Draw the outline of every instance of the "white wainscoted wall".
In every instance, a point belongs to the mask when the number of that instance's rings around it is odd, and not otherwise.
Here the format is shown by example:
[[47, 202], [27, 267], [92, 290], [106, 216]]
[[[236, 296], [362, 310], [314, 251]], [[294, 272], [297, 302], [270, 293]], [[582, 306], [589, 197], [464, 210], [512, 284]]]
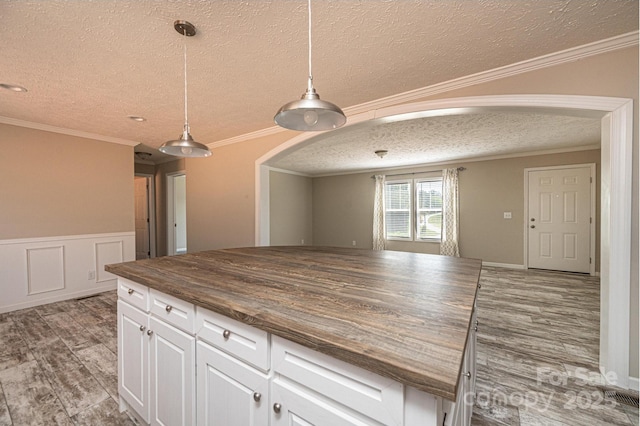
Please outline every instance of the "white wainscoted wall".
[[109, 290], [116, 288], [116, 277], [104, 270], [104, 265], [135, 260], [135, 232], [130, 232], [7, 240], [0, 240], [0, 313], [17, 310], [63, 300], [81, 297]]

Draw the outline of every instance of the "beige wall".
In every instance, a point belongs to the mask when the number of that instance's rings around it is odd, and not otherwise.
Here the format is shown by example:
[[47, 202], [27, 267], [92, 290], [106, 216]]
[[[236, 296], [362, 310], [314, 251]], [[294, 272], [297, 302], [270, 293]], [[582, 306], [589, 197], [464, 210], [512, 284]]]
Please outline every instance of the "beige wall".
[[270, 171], [269, 177], [270, 183], [269, 191], [270, 209], [270, 245], [312, 245], [312, 178], [286, 173]]
[[[460, 250], [463, 257], [478, 258], [488, 262], [517, 265], [524, 264], [524, 168], [560, 165], [596, 163], [597, 176], [599, 176], [600, 150], [591, 150], [567, 153], [513, 158], [460, 164], [467, 168], [459, 175], [460, 207]], [[370, 173], [316, 178], [313, 183], [314, 193], [313, 203], [314, 243], [324, 245], [350, 246], [353, 240], [357, 241], [359, 247], [372, 248], [372, 235], [374, 184]], [[386, 249], [439, 254], [439, 243], [389, 241]], [[386, 174], [430, 171], [441, 167], [431, 166], [400, 171], [386, 170]], [[512, 212], [513, 219], [503, 219], [504, 211]], [[434, 173], [425, 173], [420, 176], [432, 176]], [[598, 216], [595, 226], [599, 229]], [[595, 256], [599, 258], [599, 248]]]
[[250, 246], [255, 246], [255, 161], [267, 152], [296, 135], [292, 130], [265, 137], [212, 149], [212, 156], [208, 158], [187, 159], [187, 226], [188, 252], [194, 252], [211, 249]]
[[0, 168], [2, 175], [0, 182], [0, 239], [14, 239], [40, 237], [62, 236], [134, 231], [133, 147], [9, 125], [0, 124]]
[[[255, 241], [254, 233], [255, 161], [265, 153], [295, 136], [296, 132], [288, 131], [214, 149], [210, 159], [187, 159], [187, 167], [190, 178], [187, 183], [189, 243], [192, 251], [214, 248], [253, 245]], [[631, 303], [630, 354], [630, 374], [638, 378], [638, 230], [638, 81], [638, 46], [628, 48], [563, 64], [435, 95], [423, 100], [469, 96], [511, 94], [571, 94], [630, 98], [634, 100], [635, 121], [634, 125], [632, 254], [631, 289], [630, 300], [620, 303]], [[322, 243], [316, 239], [315, 244]]]

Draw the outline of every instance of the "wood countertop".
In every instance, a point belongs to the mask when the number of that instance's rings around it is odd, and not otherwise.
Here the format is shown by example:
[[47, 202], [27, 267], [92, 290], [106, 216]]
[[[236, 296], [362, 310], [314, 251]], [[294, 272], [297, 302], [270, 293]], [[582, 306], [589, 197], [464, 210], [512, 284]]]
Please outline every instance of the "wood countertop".
[[257, 247], [217, 250], [109, 265], [104, 268], [109, 272], [240, 321], [338, 359], [432, 394], [454, 401], [481, 270], [481, 260], [401, 252], [325, 247], [297, 246], [293, 247]]

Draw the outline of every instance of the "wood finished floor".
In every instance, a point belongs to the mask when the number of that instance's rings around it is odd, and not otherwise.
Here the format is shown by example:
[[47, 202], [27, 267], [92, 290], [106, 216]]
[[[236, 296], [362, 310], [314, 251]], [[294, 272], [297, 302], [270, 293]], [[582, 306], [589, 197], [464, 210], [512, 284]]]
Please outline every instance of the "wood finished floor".
[[[478, 305], [479, 310], [477, 399], [472, 425], [638, 425], [638, 410], [609, 401], [600, 401], [597, 391], [574, 376], [597, 371], [599, 320], [599, 283], [597, 279], [577, 275], [537, 271], [520, 271], [487, 267], [483, 269]], [[130, 425], [135, 424], [117, 409], [117, 384], [116, 293], [112, 291], [82, 300], [70, 300], [0, 315], [0, 425]]]
[[638, 410], [611, 400], [605, 400], [596, 387], [587, 383], [585, 378], [598, 372], [599, 338], [599, 306], [600, 302], [599, 279], [577, 274], [529, 270], [515, 270], [486, 267], [482, 270], [478, 307], [479, 327], [477, 337], [477, 398], [472, 421], [472, 426], [497, 425], [595, 425], [638, 425]]

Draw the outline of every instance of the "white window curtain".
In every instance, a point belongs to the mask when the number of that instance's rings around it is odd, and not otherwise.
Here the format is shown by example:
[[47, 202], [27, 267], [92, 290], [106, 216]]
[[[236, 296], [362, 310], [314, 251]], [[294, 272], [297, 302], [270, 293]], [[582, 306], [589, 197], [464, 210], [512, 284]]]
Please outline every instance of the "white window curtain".
[[375, 191], [374, 206], [373, 229], [373, 250], [384, 250], [385, 246], [385, 225], [384, 221], [385, 213], [385, 175], [375, 175]]
[[458, 234], [459, 199], [458, 192], [458, 168], [443, 169], [443, 182], [442, 186], [443, 202], [442, 213], [443, 217], [442, 222], [442, 234], [440, 248], [440, 254], [459, 257]]

